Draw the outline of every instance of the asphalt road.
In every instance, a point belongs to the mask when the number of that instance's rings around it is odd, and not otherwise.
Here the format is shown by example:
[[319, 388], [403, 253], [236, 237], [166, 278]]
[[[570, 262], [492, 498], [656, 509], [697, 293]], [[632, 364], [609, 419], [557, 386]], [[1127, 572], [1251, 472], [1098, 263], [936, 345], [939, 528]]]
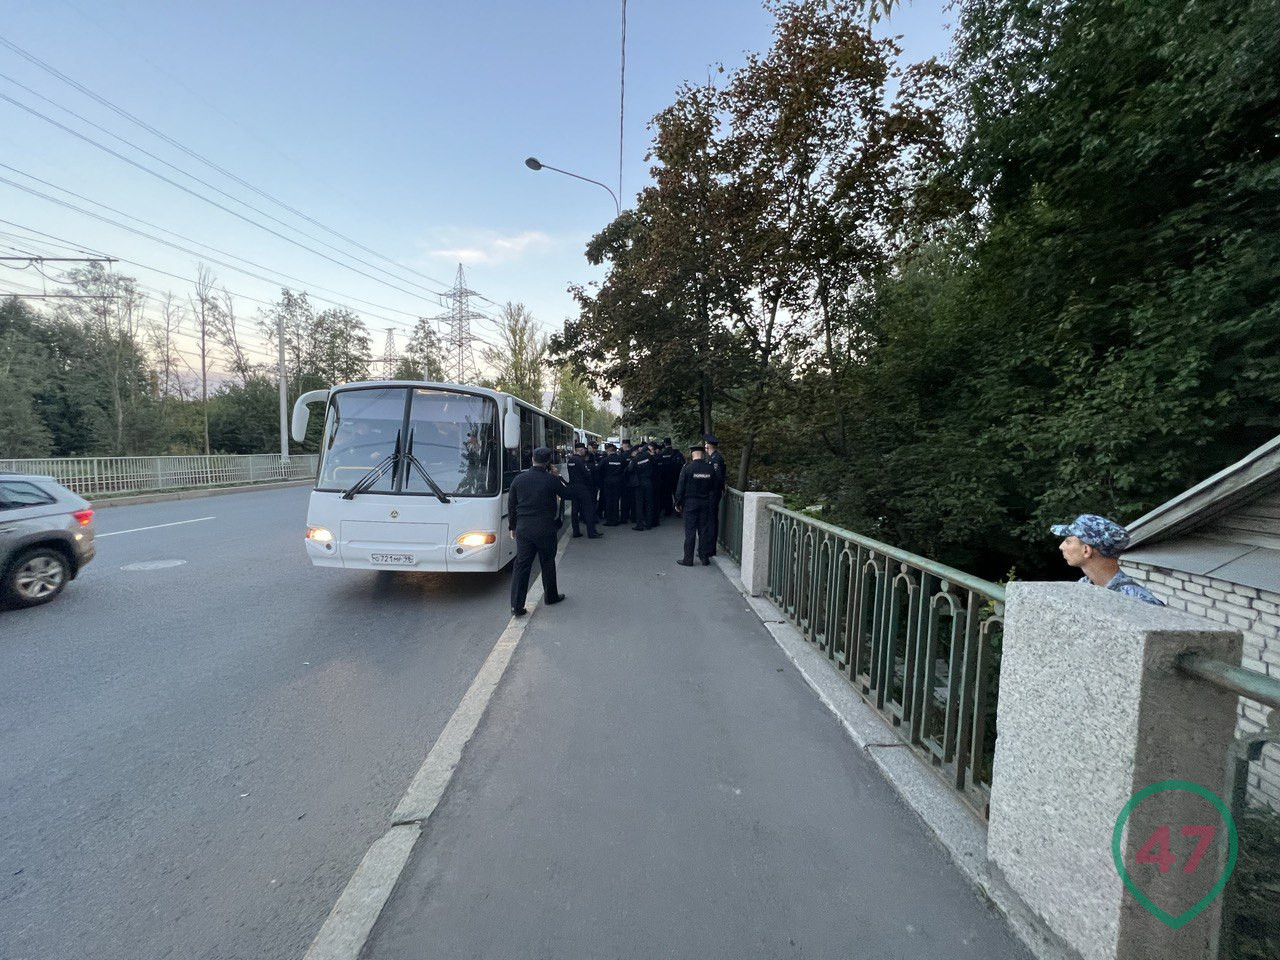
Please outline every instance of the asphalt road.
[[306, 560], [301, 541], [308, 490], [293, 488], [99, 511], [97, 558], [54, 604], [28, 611], [0, 611], [0, 957], [13, 960], [301, 957], [367, 848], [386, 829], [390, 813], [508, 620], [507, 573], [463, 578], [314, 569]]

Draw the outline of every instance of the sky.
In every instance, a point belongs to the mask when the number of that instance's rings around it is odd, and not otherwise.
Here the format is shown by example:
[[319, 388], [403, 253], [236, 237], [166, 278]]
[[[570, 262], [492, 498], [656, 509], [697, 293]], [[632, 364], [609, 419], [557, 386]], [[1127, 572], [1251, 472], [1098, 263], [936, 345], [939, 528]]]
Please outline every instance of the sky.
[[[544, 5], [510, 0], [338, 2], [334, 0], [226, 0], [200, 5], [157, 0], [47, 0], [8, 6], [0, 36], [0, 256], [104, 254], [121, 260], [111, 268], [138, 278], [148, 295], [189, 294], [198, 261], [206, 262], [249, 320], [284, 287], [308, 290], [317, 305], [347, 304], [365, 319], [380, 357], [390, 328], [401, 349], [417, 317], [445, 314], [439, 294], [452, 286], [460, 262], [479, 313], [472, 332], [493, 342], [501, 303], [522, 301], [549, 332], [575, 312], [567, 286], [603, 277], [582, 255], [586, 242], [614, 216], [614, 202], [603, 188], [546, 170], [533, 173], [522, 162], [528, 156], [619, 189], [621, 0], [558, 0]], [[647, 182], [648, 120], [671, 102], [682, 82], [704, 82], [720, 63], [730, 70], [770, 44], [772, 17], [754, 0], [628, 0], [621, 194], [624, 208]], [[902, 5], [876, 32], [898, 35], [908, 61], [946, 53], [949, 0], [917, 0]], [[0, 295], [55, 289], [32, 268], [10, 260], [0, 272]], [[150, 235], [148, 239], [80, 211], [92, 212]], [[270, 360], [265, 339], [254, 337], [256, 359]], [[133, 124], [131, 114], [191, 153]], [[171, 184], [129, 164], [122, 156], [162, 174]], [[26, 191], [31, 189], [82, 209], [71, 209]], [[239, 182], [190, 155], [215, 163]]]

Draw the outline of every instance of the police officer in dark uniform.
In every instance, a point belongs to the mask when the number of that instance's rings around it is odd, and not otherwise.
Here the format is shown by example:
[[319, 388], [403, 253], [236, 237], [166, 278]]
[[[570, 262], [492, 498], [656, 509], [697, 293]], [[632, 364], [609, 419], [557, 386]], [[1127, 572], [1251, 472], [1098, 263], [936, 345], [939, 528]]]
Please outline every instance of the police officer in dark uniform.
[[676, 452], [671, 445], [671, 438], [665, 438], [659, 443], [656, 455], [658, 463], [657, 498], [657, 510], [660, 515], [672, 516], [674, 511], [674, 490], [679, 471], [675, 461]]
[[643, 442], [636, 447], [631, 464], [631, 474], [628, 482], [634, 491], [633, 530], [642, 531], [650, 529], [654, 504], [653, 478], [654, 460], [648, 445]]
[[719, 516], [721, 498], [726, 484], [726, 463], [724, 458], [717, 449], [718, 441], [714, 434], [706, 433], [703, 438], [706, 445], [707, 455], [706, 459], [716, 475], [716, 483], [711, 502], [711, 511], [712, 527], [710, 539], [711, 556], [715, 556], [717, 551]]
[[691, 460], [685, 464], [678, 479], [675, 495], [676, 508], [683, 514], [685, 534], [683, 558], [677, 562], [683, 566], [692, 566], [695, 549], [695, 540], [699, 558], [704, 566], [710, 565], [710, 557], [714, 552], [714, 542], [712, 507], [712, 496], [716, 486], [715, 470], [705, 458], [705, 448], [699, 444], [691, 447]]
[[595, 487], [594, 494], [596, 502], [596, 518], [598, 522], [604, 515], [605, 511], [600, 466], [604, 457], [597, 440], [591, 440], [587, 444], [588, 448], [587, 457], [588, 462], [593, 465]]
[[648, 442], [648, 448], [652, 464], [650, 475], [650, 486], [651, 494], [648, 526], [652, 529], [658, 527], [662, 516], [661, 503], [662, 464], [659, 455], [662, 446], [657, 440], [651, 438]]
[[589, 538], [600, 538], [604, 535], [596, 531], [596, 466], [588, 457], [586, 445], [578, 441], [573, 456], [569, 458], [569, 492], [571, 499], [571, 518], [574, 538], [581, 537], [580, 520], [586, 525]]
[[603, 494], [605, 526], [618, 526], [620, 522], [619, 517], [620, 500], [623, 492], [627, 462], [618, 452], [615, 444], [607, 442], [605, 455], [600, 464], [601, 486]]
[[634, 515], [634, 503], [633, 460], [635, 452], [629, 440], [624, 438], [621, 442], [620, 455], [624, 462], [623, 484], [620, 495], [619, 508], [620, 512], [619, 521], [622, 525], [632, 522]]
[[555, 562], [558, 502], [568, 495], [567, 486], [551, 466], [552, 453], [547, 447], [540, 447], [532, 452], [533, 466], [513, 479], [509, 494], [509, 532], [517, 544], [511, 589], [511, 610], [517, 616], [526, 614], [525, 602], [534, 556], [539, 558], [546, 603], [555, 604], [566, 598], [558, 592]]

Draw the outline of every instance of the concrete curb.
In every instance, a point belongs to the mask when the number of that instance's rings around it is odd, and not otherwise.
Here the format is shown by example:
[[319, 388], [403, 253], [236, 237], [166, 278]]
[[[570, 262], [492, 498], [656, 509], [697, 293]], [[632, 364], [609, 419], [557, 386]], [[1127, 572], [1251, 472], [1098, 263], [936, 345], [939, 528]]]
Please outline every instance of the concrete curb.
[[1001, 878], [987, 860], [986, 829], [953, 790], [943, 782], [911, 748], [892, 733], [876, 711], [865, 702], [826, 656], [810, 644], [769, 600], [751, 596], [740, 579], [739, 568], [727, 558], [716, 555], [714, 562], [761, 620], [771, 636], [856, 745], [865, 751], [908, 808], [918, 816], [980, 896], [1001, 911], [1015, 936], [1040, 960], [1080, 960], [1079, 955], [1068, 947], [1039, 920]]
[[268, 490], [304, 486], [311, 486], [315, 482], [313, 478], [300, 480], [254, 484], [231, 487], [205, 488], [93, 500], [91, 502], [94, 509], [104, 509], [110, 507], [148, 504], [153, 503], [193, 499], [263, 490]]
[[[541, 604], [544, 589], [540, 577], [530, 588], [526, 603], [529, 613], [522, 617], [512, 617], [436, 740], [393, 813], [391, 826], [368, 850], [308, 949], [303, 960], [357, 960], [430, 818], [444, 796], [464, 753], [505, 673], [527, 626]], [[556, 563], [561, 561], [571, 537], [563, 536], [557, 548]]]

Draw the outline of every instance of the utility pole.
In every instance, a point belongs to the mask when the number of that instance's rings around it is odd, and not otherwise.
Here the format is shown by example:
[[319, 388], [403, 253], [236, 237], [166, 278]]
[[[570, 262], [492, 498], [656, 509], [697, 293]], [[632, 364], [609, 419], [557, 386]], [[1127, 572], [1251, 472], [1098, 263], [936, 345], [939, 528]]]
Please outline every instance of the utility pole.
[[432, 319], [445, 324], [446, 332], [444, 339], [446, 350], [444, 365], [446, 373], [454, 382], [462, 384], [472, 383], [479, 378], [478, 369], [473, 356], [472, 345], [478, 338], [471, 334], [470, 325], [471, 319], [481, 319], [482, 315], [470, 309], [469, 298], [478, 294], [466, 287], [463, 265], [459, 263], [454, 287], [445, 296], [451, 303], [450, 312]]
[[284, 321], [283, 312], [278, 318], [277, 338], [278, 342], [279, 368], [280, 428], [281, 460], [283, 464], [288, 464], [290, 460], [289, 453], [287, 376], [285, 354]]

